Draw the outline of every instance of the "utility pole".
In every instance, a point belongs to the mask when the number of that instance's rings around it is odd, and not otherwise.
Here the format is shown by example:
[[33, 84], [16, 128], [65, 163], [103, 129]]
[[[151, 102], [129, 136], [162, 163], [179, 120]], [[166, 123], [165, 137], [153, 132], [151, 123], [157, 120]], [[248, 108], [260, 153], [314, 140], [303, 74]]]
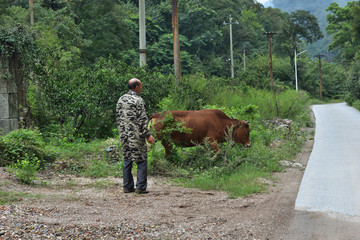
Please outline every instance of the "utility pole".
[[298, 56], [307, 51], [307, 50], [301, 52], [297, 54], [296, 52], [296, 48], [295, 50], [294, 59], [295, 65], [294, 63], [295, 69], [295, 78], [296, 92], [298, 92], [298, 86], [297, 71], [297, 56]]
[[34, 19], [33, 4], [33, 0], [29, 0], [30, 15], [30, 24], [33, 25], [34, 23]]
[[273, 79], [272, 62], [272, 54], [271, 41], [271, 37], [277, 33], [270, 32], [266, 32], [262, 34], [265, 35], [267, 35], [269, 44], [269, 59], [270, 77], [270, 85], [273, 91], [274, 100], [276, 109], [276, 113], [277, 117], [279, 115], [279, 111], [277, 103], [276, 96], [275, 88]]
[[275, 91], [274, 86], [273, 76], [272, 65], [272, 54], [271, 41], [271, 37], [276, 34], [278, 33], [269, 32], [265, 32], [264, 34], [263, 32], [263, 35], [267, 35], [269, 44], [269, 60], [270, 76], [270, 84], [273, 90]]
[[321, 66], [321, 56], [326, 56], [322, 54], [318, 54], [320, 55], [315, 55], [318, 57], [319, 61], [319, 79], [320, 83], [319, 81], [320, 93], [320, 99], [322, 99], [322, 81]]
[[139, 0], [139, 45], [140, 63], [140, 67], [146, 65], [146, 36], [145, 17], [145, 0]]
[[233, 50], [232, 33], [232, 24], [239, 24], [239, 22], [238, 21], [234, 22], [232, 22], [232, 18], [230, 14], [229, 16], [229, 23], [226, 23], [224, 20], [224, 25], [230, 25], [230, 55], [231, 59], [230, 57], [231, 69], [231, 78], [234, 78], [234, 67], [233, 54]]
[[181, 69], [180, 52], [179, 33], [178, 17], [177, 0], [171, 0], [172, 6], [172, 19], [173, 39], [173, 43], [174, 59], [174, 63], [175, 79], [176, 83], [181, 81]]

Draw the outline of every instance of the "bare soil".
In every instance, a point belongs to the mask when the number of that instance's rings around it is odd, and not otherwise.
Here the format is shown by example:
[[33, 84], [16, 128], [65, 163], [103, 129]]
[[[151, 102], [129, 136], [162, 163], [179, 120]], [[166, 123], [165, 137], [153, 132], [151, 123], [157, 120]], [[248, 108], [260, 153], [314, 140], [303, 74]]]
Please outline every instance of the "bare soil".
[[42, 176], [36, 185], [30, 186], [19, 184], [17, 180], [3, 169], [0, 169], [0, 190], [10, 191], [25, 192], [30, 194], [14, 205], [0, 206], [0, 239], [141, 239], [277, 239], [280, 234], [287, 231], [289, 221], [295, 214], [294, 205], [303, 174], [313, 145], [313, 139], [308, 139], [303, 148], [294, 161], [303, 165], [303, 167], [289, 167], [283, 172], [274, 174], [276, 182], [269, 183], [267, 192], [237, 199], [229, 199], [226, 192], [210, 191], [178, 187], [165, 178], [150, 177], [148, 186], [149, 194], [122, 193], [122, 178], [90, 179], [66, 175]]

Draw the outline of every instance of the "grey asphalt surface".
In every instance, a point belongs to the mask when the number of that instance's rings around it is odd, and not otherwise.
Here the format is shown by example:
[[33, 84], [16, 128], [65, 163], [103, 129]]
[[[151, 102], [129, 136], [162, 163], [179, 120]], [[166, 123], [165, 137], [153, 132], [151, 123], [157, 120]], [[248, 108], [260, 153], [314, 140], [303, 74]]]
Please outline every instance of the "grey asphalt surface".
[[344, 103], [336, 103], [338, 104], [315, 105], [312, 107], [316, 120], [316, 125], [314, 145], [306, 167], [295, 203], [295, 211], [289, 219], [284, 230], [273, 239], [300, 240], [355, 240], [360, 239], [360, 112]]
[[316, 120], [316, 126], [314, 146], [307, 165], [299, 190], [295, 205], [295, 209], [315, 212], [325, 212], [360, 217], [360, 112], [353, 108], [349, 107], [344, 103], [335, 104], [317, 105], [313, 106], [313, 110]]

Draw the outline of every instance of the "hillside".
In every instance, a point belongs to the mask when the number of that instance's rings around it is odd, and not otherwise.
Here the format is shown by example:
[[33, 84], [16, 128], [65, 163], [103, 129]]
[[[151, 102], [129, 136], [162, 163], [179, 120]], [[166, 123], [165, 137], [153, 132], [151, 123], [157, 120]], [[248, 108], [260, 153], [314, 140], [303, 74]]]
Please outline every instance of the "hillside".
[[306, 0], [300, 1], [278, 0], [272, 0], [268, 2], [270, 2], [274, 8], [278, 8], [285, 12], [293, 12], [299, 10], [305, 10], [310, 11], [311, 14], [317, 17], [321, 31], [322, 31], [325, 37], [323, 39], [319, 40], [308, 46], [309, 54], [313, 55], [321, 53], [326, 53], [328, 49], [328, 45], [329, 45], [331, 41], [331, 37], [327, 35], [325, 29], [328, 23], [326, 19], [327, 14], [326, 9], [332, 2], [336, 2], [342, 7], [346, 6], [347, 2], [350, 2], [350, 0]]

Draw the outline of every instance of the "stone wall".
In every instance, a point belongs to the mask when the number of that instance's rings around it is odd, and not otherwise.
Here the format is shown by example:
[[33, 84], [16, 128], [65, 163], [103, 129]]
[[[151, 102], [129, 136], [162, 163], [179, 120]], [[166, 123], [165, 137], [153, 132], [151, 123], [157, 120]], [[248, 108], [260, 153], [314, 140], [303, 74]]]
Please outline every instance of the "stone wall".
[[8, 72], [8, 69], [0, 69], [0, 134], [4, 135], [8, 133], [13, 130], [18, 129], [19, 125], [18, 114], [18, 93], [17, 95], [18, 90], [15, 81], [10, 77], [6, 77], [7, 75], [2, 73]]

